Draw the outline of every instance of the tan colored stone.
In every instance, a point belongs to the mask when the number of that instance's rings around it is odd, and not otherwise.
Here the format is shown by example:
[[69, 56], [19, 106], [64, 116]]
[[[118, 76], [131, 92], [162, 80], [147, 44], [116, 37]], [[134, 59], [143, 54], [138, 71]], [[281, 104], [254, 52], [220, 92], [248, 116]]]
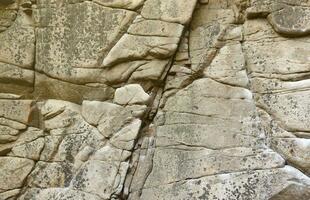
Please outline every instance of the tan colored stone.
[[15, 22], [4, 32], [0, 33], [0, 40], [1, 44], [0, 49], [0, 63], [5, 63], [13, 65], [22, 68], [33, 69], [35, 50], [35, 33], [33, 25], [32, 19], [24, 13], [20, 11]]
[[298, 138], [276, 138], [272, 139], [272, 147], [280, 154], [290, 163], [298, 168], [302, 170], [308, 175], [310, 174], [310, 156], [309, 152], [310, 148], [310, 139]]
[[110, 139], [110, 143], [114, 146], [118, 148], [123, 149], [128, 151], [132, 150], [134, 146], [134, 142], [138, 135], [141, 125], [141, 120], [137, 119], [135, 119], [128, 125], [123, 128], [118, 132]]
[[[135, 13], [130, 11], [109, 8], [87, 1], [75, 4], [68, 4], [58, 8], [51, 8], [53, 7], [39, 9], [36, 17], [39, 24], [37, 47], [38, 54], [37, 56], [36, 69], [52, 75], [54, 75], [57, 70], [59, 75], [63, 75], [70, 76], [70, 68], [77, 68], [98, 67], [98, 60], [102, 51], [108, 51], [108, 48], [111, 44], [124, 30], [129, 22], [135, 17]], [[72, 14], [76, 14], [79, 13], [77, 17], [72, 17]], [[67, 45], [58, 45], [64, 43]]]
[[31, 171], [35, 163], [31, 160], [22, 158], [6, 157], [0, 157], [0, 175], [1, 179], [0, 184], [0, 191], [4, 191], [21, 188], [25, 179]]
[[176, 23], [172, 23], [158, 20], [146, 20], [139, 16], [135, 20], [130, 26], [127, 32], [130, 34], [136, 35], [151, 36], [174, 37], [181, 37], [183, 30], [184, 27], [181, 25]]
[[106, 162], [102, 161], [88, 161], [83, 165], [77, 173], [77, 174], [73, 179], [70, 187], [77, 190], [95, 194], [101, 197], [102, 198], [106, 199], [110, 198], [113, 192], [113, 189], [114, 181], [118, 171], [118, 168], [115, 163]]
[[268, 16], [268, 19], [271, 24], [278, 33], [288, 36], [296, 37], [300, 36], [304, 36], [310, 34], [310, 9], [306, 7], [298, 7], [288, 6], [276, 12], [274, 12]]
[[147, 0], [144, 5], [141, 13], [144, 18], [151, 19], [158, 19], [163, 21], [180, 23], [183, 24], [187, 24], [191, 18], [193, 12], [196, 4], [197, 0]]
[[27, 200], [31, 199], [44, 200], [48, 199], [59, 200], [69, 199], [80, 200], [101, 200], [101, 198], [94, 194], [86, 193], [88, 192], [83, 192], [78, 190], [74, 190], [67, 188], [52, 188], [44, 189], [30, 188], [25, 194], [20, 197], [21, 200]]
[[35, 88], [33, 96], [38, 97], [40, 99], [59, 99], [76, 103], [82, 103], [83, 100], [105, 100], [110, 98], [113, 96], [114, 90], [113, 88], [108, 86], [105, 84], [93, 84], [79, 85], [51, 78], [47, 76], [40, 73], [35, 73]]
[[0, 199], [7, 199], [14, 198], [20, 193], [20, 189], [13, 189], [15, 190], [11, 190], [1, 193], [0, 194]]
[[31, 100], [0, 100], [0, 116], [5, 118], [19, 122], [24, 124], [28, 124], [31, 120], [31, 114], [33, 107], [33, 101]]
[[294, 179], [299, 185], [303, 186], [302, 192], [306, 191], [309, 186], [310, 179], [299, 171], [288, 166], [283, 168], [266, 170], [259, 170], [252, 172], [246, 172], [226, 174], [187, 180], [175, 183], [168, 184], [152, 188], [144, 188], [140, 199], [155, 200], [184, 199], [215, 198], [233, 199], [248, 198], [260, 200], [271, 198], [276, 193], [287, 188], [291, 184], [289, 180]]
[[144, 0], [94, 0], [94, 2], [95, 2], [102, 5], [114, 8], [131, 9], [133, 10], [141, 6], [144, 2]]
[[269, 150], [263, 149], [237, 148], [221, 150], [212, 150], [200, 148], [188, 148], [180, 146], [175, 147], [157, 148], [154, 155], [153, 160], [154, 164], [153, 165], [152, 171], [148, 177], [144, 187], [153, 187], [188, 179], [193, 179], [205, 176], [209, 176], [219, 174], [236, 172], [250, 170], [266, 169], [270, 168], [283, 167], [285, 162], [283, 158], [276, 153]]
[[31, 187], [51, 188], [58, 187], [63, 187], [68, 186], [71, 180], [72, 176], [72, 167], [69, 163], [63, 162], [56, 162], [52, 163], [39, 161], [36, 165], [34, 169], [29, 176], [27, 180], [27, 185]]
[[149, 80], [160, 81], [162, 75], [166, 68], [169, 67], [169, 60], [152, 60], [154, 61], [145, 64], [136, 69], [132, 74], [130, 78], [130, 80], [136, 81], [137, 80]]
[[212, 78], [221, 82], [242, 87], [247, 87], [249, 81], [245, 67], [245, 59], [242, 50], [241, 43], [234, 43], [225, 46], [220, 49], [217, 55], [212, 62], [204, 71], [205, 76]]
[[178, 46], [179, 38], [175, 37], [169, 37], [147, 36], [140, 36], [125, 34], [116, 44], [111, 50], [108, 54], [103, 61], [103, 66], [110, 66], [118, 63], [123, 62], [130, 60], [138, 60], [148, 58], [152, 58], [163, 59], [168, 58], [174, 54]]
[[14, 146], [11, 151], [10, 156], [13, 156], [27, 158], [33, 160], [39, 160], [41, 152], [43, 149], [45, 143], [44, 138], [39, 138], [35, 140], [24, 144]]
[[82, 114], [85, 120], [89, 123], [96, 126], [100, 123], [99, 122], [103, 116], [104, 115], [111, 114], [111, 112], [119, 110], [123, 109], [122, 108], [122, 107], [116, 104], [111, 103], [107, 102], [93, 101], [83, 101], [82, 108]]
[[115, 93], [114, 100], [115, 103], [122, 105], [143, 104], [145, 104], [149, 102], [150, 96], [146, 93], [144, 91], [142, 87], [138, 84], [131, 84], [117, 89]]

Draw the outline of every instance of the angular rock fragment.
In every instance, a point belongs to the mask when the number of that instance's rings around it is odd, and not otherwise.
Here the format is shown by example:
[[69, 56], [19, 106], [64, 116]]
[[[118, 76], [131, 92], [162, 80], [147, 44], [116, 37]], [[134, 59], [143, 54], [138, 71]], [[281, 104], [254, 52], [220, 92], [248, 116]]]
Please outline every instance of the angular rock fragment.
[[113, 187], [115, 178], [117, 174], [118, 170], [116, 163], [113, 163], [101, 161], [88, 161], [81, 167], [77, 174], [74, 178], [71, 183], [70, 188], [89, 193], [95, 194], [101, 197], [101, 198], [108, 199], [110, 198], [113, 192]]
[[16, 196], [20, 193], [21, 189], [12, 189], [14, 190], [5, 191], [7, 192], [0, 193], [0, 199], [5, 199], [16, 198]]
[[134, 22], [130, 26], [127, 32], [130, 34], [135, 35], [152, 36], [173, 37], [181, 37], [183, 30], [184, 26], [180, 24], [176, 23], [172, 23], [158, 20], [146, 20], [141, 17], [137, 17]]
[[310, 10], [308, 7], [288, 6], [278, 11], [271, 13], [268, 17], [268, 19], [271, 24], [275, 30], [277, 32], [286, 36], [295, 37], [305, 36], [310, 34]]
[[106, 146], [93, 153], [90, 158], [92, 160], [109, 161], [124, 161], [132, 154], [128, 151], [119, 149], [109, 145]]
[[7, 157], [0, 157], [0, 175], [1, 179], [0, 184], [0, 192], [3, 192], [8, 190], [17, 189], [22, 187], [25, 179], [31, 171], [34, 165], [34, 161], [27, 159], [23, 158]]
[[45, 143], [44, 138], [39, 138], [35, 140], [30, 142], [19, 145], [14, 146], [12, 149], [10, 154], [7, 155], [13, 156], [27, 158], [33, 160], [39, 160], [41, 152], [43, 149]]
[[[190, 199], [203, 199], [212, 198], [217, 199], [221, 198], [228, 199], [244, 199], [248, 198], [255, 199], [270, 199], [277, 191], [285, 190], [290, 185], [289, 180], [293, 179], [302, 186], [300, 192], [306, 193], [310, 183], [309, 184], [310, 179], [299, 171], [290, 167], [284, 167], [284, 168], [265, 170], [260, 170], [249, 172], [225, 174], [214, 176], [208, 176], [196, 179], [191, 179], [183, 181], [160, 186], [151, 188], [147, 188], [142, 191], [141, 199], [156, 200], [183, 199], [181, 198]], [[174, 191], [180, 191], [177, 193]]]
[[0, 9], [1, 13], [0, 18], [0, 32], [4, 31], [13, 24], [16, 18], [18, 12], [18, 8], [19, 8], [18, 2], [15, 1], [17, 0], [4, 0], [0, 2]]
[[[38, 8], [35, 13], [35, 18], [38, 25], [37, 34], [36, 53], [36, 64], [35, 68], [37, 72], [36, 79], [34, 96], [37, 96], [43, 99], [53, 98], [66, 100], [80, 103], [84, 100], [105, 100], [110, 97], [112, 88], [106, 85], [105, 73], [100, 69], [103, 56], [107, 53], [117, 40], [126, 30], [130, 23], [137, 14], [134, 12], [122, 9], [114, 9], [106, 7], [90, 1], [85, 1], [77, 3], [64, 2], [63, 4], [58, 4], [50, 0], [46, 2], [39, 2]], [[45, 6], [49, 3], [54, 6]]]
[[33, 101], [31, 100], [0, 100], [0, 116], [6, 118], [10, 120], [16, 121], [25, 124], [27, 124], [31, 122], [31, 115], [33, 107]]
[[141, 13], [144, 18], [149, 19], [158, 19], [163, 21], [180, 23], [181, 24], [187, 24], [191, 18], [194, 9], [196, 4], [197, 0], [147, 0], [144, 5]]
[[310, 148], [310, 139], [298, 138], [275, 138], [273, 139], [272, 140], [272, 147], [287, 160], [287, 162], [303, 171], [308, 175], [310, 174], [310, 156], [309, 152]]
[[8, 30], [4, 32], [0, 33], [0, 40], [1, 44], [0, 49], [0, 63], [5, 63], [10, 64], [16, 67], [17, 66], [23, 69], [33, 69], [34, 60], [35, 52], [35, 33], [33, 25], [32, 19], [23, 12], [19, 12], [16, 20]]
[[131, 84], [117, 89], [115, 93], [114, 100], [115, 103], [122, 105], [143, 104], [146, 104], [150, 98], [150, 96], [146, 93], [144, 91], [142, 87], [138, 84]]
[[14, 15], [16, 15], [16, 20], [10, 24], [6, 31], [2, 32], [0, 36], [0, 92], [16, 94], [21, 95], [25, 94], [29, 94], [33, 90], [34, 78], [34, 72], [32, 71], [34, 67], [35, 47], [35, 32], [33, 23], [32, 19], [23, 12], [14, 13], [13, 8], [2, 11], [0, 6], [0, 12], [4, 14], [0, 14], [0, 32], [1, 32], [1, 17], [5, 17], [6, 13], [3, 11], [9, 12]]
[[17, 140], [18, 136], [17, 136], [19, 132], [18, 130], [11, 128], [7, 126], [1, 126], [0, 124], [0, 144], [3, 143], [7, 143]]
[[169, 62], [169, 60], [152, 60], [154, 61], [145, 64], [136, 69], [132, 74], [130, 78], [130, 81], [149, 80], [160, 81], [161, 77], [168, 66]]
[[31, 187], [51, 188], [58, 187], [62, 187], [69, 186], [72, 176], [72, 167], [69, 163], [63, 162], [50, 162], [52, 163], [39, 161], [36, 165], [34, 169], [29, 176], [27, 180], [27, 185]]
[[134, 10], [135, 9], [139, 7], [143, 4], [145, 0], [95, 0], [93, 1], [104, 6], [115, 8], [128, 9]]
[[31, 189], [30, 189], [24, 194], [20, 197], [21, 200], [38, 199], [42, 200], [45, 199], [62, 200], [66, 199], [71, 200], [100, 200], [103, 198], [98, 197], [98, 195], [93, 194], [77, 190], [73, 190], [68, 188], [53, 188], [41, 189], [33, 188]]
[[137, 119], [133, 121], [128, 125], [123, 128], [113, 136], [110, 140], [111, 144], [116, 147], [122, 149], [129, 151], [134, 147], [134, 142], [137, 137], [138, 134], [141, 126], [141, 120]]
[[211, 64], [205, 69], [204, 73], [206, 77], [212, 78], [221, 82], [242, 87], [247, 87], [249, 81], [248, 78], [245, 67], [245, 59], [242, 50], [241, 43], [235, 43], [223, 47], [219, 50], [218, 55], [213, 59]]
[[106, 100], [112, 97], [114, 92], [113, 88], [108, 86], [105, 84], [91, 84], [79, 85], [64, 81], [59, 80], [57, 79], [51, 78], [43, 74], [35, 72], [35, 89], [32, 96], [36, 96], [40, 99], [50, 99], [48, 98], [63, 100], [72, 102], [77, 103], [82, 103], [83, 100]]
[[122, 107], [116, 104], [106, 102], [94, 101], [83, 101], [82, 108], [82, 114], [85, 120], [89, 123], [96, 126], [100, 123], [99, 122], [104, 115], [110, 115], [111, 119], [112, 117], [112, 113], [122, 109]]
[[[193, 179], [205, 176], [209, 176], [219, 174], [236, 172], [250, 170], [265, 169], [279, 167], [284, 167], [284, 159], [276, 153], [269, 150], [259, 149], [255, 150], [250, 148], [234, 148], [222, 150], [214, 150], [199, 148], [188, 148], [180, 146], [174, 146], [176, 147], [156, 148], [153, 160], [153, 168], [145, 184], [145, 187], [152, 187], [161, 185], [167, 183], [177, 182], [191, 178]], [[166, 166], [163, 171], [162, 166]]]
[[310, 187], [305, 186], [298, 184], [292, 184], [288, 186], [283, 190], [277, 194], [276, 194], [269, 199], [271, 200], [306, 200], [310, 198]]
[[[39, 9], [37, 14], [39, 26], [38, 32], [37, 51], [38, 53], [37, 58], [36, 69], [45, 73], [53, 75], [58, 71], [61, 76], [70, 76], [70, 68], [77, 68], [98, 67], [98, 60], [103, 50], [107, 51], [107, 49], [122, 32], [130, 21], [135, 15], [135, 13], [130, 11], [109, 8], [87, 1], [81, 3], [64, 5], [63, 7], [55, 8], [51, 7]], [[72, 17], [77, 14], [78, 13], [77, 17]], [[62, 43], [67, 45], [58, 45]], [[75, 20], [77, 18], [80, 20]]]
[[179, 38], [175, 37], [163, 37], [153, 36], [151, 37], [125, 34], [110, 51], [103, 61], [103, 66], [110, 66], [118, 63], [123, 62], [130, 60], [138, 60], [148, 58], [164, 59], [168, 58], [174, 54], [178, 46]]

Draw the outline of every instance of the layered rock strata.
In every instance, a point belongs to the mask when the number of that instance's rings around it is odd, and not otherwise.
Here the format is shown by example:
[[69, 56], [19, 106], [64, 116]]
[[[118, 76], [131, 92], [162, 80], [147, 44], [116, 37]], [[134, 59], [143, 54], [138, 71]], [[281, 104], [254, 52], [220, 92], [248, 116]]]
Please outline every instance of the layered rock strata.
[[305, 0], [68, 0], [0, 0], [0, 200], [181, 200], [185, 199], [226, 200], [310, 200], [310, 56], [310, 1]]

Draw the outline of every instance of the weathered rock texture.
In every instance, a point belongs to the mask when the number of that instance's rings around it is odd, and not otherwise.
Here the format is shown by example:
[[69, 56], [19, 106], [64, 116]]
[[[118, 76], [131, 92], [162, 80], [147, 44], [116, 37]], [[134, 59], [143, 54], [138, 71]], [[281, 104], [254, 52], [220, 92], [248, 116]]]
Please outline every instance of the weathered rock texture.
[[310, 200], [310, 0], [0, 0], [0, 200], [191, 200]]

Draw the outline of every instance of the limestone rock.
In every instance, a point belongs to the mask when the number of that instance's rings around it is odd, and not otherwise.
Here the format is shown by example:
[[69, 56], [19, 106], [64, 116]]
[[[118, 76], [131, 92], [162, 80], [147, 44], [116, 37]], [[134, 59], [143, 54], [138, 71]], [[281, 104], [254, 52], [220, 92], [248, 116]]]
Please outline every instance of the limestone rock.
[[283, 200], [296, 199], [305, 200], [310, 198], [309, 187], [300, 185], [298, 184], [292, 184], [290, 185], [280, 192], [272, 197], [270, 200]]
[[133, 10], [141, 6], [144, 2], [144, 0], [94, 0], [94, 2], [95, 2], [102, 5], [109, 7], [117, 8], [128, 9], [133, 9]]
[[103, 101], [109, 99], [112, 95], [113, 97], [114, 89], [108, 86], [105, 84], [99, 84], [77, 85], [72, 83], [51, 78], [43, 74], [39, 73], [35, 73], [36, 80], [35, 85], [35, 89], [33, 95], [37, 96], [41, 99], [48, 99], [50, 96], [53, 99], [59, 99], [69, 101], [76, 103], [80, 103], [84, 100], [98, 100]]
[[163, 59], [168, 58], [174, 54], [177, 48], [177, 45], [180, 39], [176, 37], [162, 37], [154, 36], [150, 37], [146, 36], [139, 36], [135, 35], [125, 34], [117, 43], [111, 50], [105, 58], [103, 62], [103, 66], [108, 66], [129, 60], [137, 60], [149, 57], [150, 58]]
[[0, 0], [0, 200], [179, 200], [190, 199], [253, 200], [310, 200], [310, 180], [310, 100], [310, 45], [309, 0]]
[[109, 102], [90, 101], [84, 101], [82, 105], [82, 114], [86, 121], [91, 124], [96, 125], [100, 124], [99, 123], [99, 122], [103, 116], [109, 114], [112, 118], [112, 113], [122, 109], [122, 107], [116, 104], [108, 103]]
[[16, 20], [8, 30], [4, 32], [0, 33], [0, 40], [2, 45], [0, 47], [0, 62], [10, 64], [16, 67], [24, 68], [29, 69], [33, 69], [34, 58], [35, 52], [35, 33], [33, 25], [32, 19], [23, 12], [19, 12]]
[[142, 117], [147, 107], [142, 105], [135, 105], [131, 106], [128, 106], [124, 109], [119, 109], [111, 111], [113, 112], [108, 112], [103, 115], [102, 116], [97, 127], [101, 134], [103, 134], [105, 137], [110, 138], [111, 137], [129, 122], [137, 117]]
[[289, 162], [293, 165], [302, 170], [306, 172], [305, 173], [309, 175], [310, 173], [310, 162], [309, 157], [310, 141], [309, 139], [297, 138], [277, 138], [273, 139], [272, 144], [273, 148], [278, 152]]
[[109, 145], [106, 146], [100, 149], [91, 155], [91, 160], [109, 161], [124, 161], [131, 155], [130, 152], [113, 147]]
[[[107, 47], [123, 30], [127, 24], [135, 15], [134, 13], [129, 11], [109, 8], [101, 6], [92, 2], [86, 1], [81, 3], [64, 5], [63, 7], [57, 8], [53, 8], [51, 7], [39, 9], [38, 18], [39, 27], [38, 34], [38, 38], [37, 51], [43, 56], [39, 55], [37, 57], [36, 69], [44, 72], [52, 76], [58, 71], [58, 74], [64, 76], [70, 76], [70, 69], [80, 67], [84, 68], [97, 66], [100, 51]], [[77, 22], [72, 15], [79, 13]], [[68, 44], [66, 46], [56, 45], [60, 42]], [[74, 51], [70, 50], [75, 47], [79, 47]], [[107, 21], [99, 19], [107, 19]], [[105, 34], [101, 34], [104, 30]], [[64, 64], [67, 68], [63, 68]], [[52, 43], [54, 44], [50, 47], [49, 47]]]
[[269, 21], [277, 32], [285, 35], [295, 37], [308, 35], [310, 32], [310, 25], [309, 21], [310, 17], [310, 9], [305, 7], [298, 7], [288, 6], [283, 9], [272, 13], [272, 14], [267, 17]]
[[130, 78], [130, 80], [136, 81], [139, 80], [149, 80], [160, 81], [161, 77], [165, 70], [169, 62], [169, 60], [155, 60], [152, 62], [150, 62], [143, 65], [136, 69], [135, 72], [133, 72]]
[[32, 19], [23, 12], [21, 11], [17, 13], [11, 8], [6, 9], [3, 11], [0, 6], [0, 13], [4, 12], [0, 17], [0, 30], [1, 28], [1, 16], [5, 18], [16, 18], [14, 22], [7, 24], [8, 27], [6, 31], [0, 33], [0, 44], [1, 42], [0, 51], [0, 92], [3, 92], [17, 94], [26, 94], [31, 93], [34, 82], [34, 72], [31, 70], [34, 68], [35, 52], [35, 31], [33, 25]]
[[31, 114], [33, 107], [33, 101], [31, 100], [0, 100], [0, 116], [11, 120], [16, 121], [21, 123], [26, 124], [30, 123], [31, 119]]
[[0, 157], [0, 173], [1, 177], [0, 190], [1, 192], [14, 189], [21, 188], [25, 179], [27, 176], [31, 171], [35, 163], [31, 160], [23, 158], [5, 157]]
[[221, 82], [229, 84], [243, 87], [247, 87], [249, 81], [247, 75], [245, 67], [245, 59], [242, 50], [241, 44], [237, 43], [225, 46], [220, 49], [218, 54], [213, 60], [209, 67], [206, 68], [204, 73], [206, 77], [209, 77], [217, 80]]
[[51, 163], [39, 161], [36, 165], [34, 169], [29, 176], [27, 180], [27, 184], [31, 187], [53, 188], [54, 187], [63, 187], [68, 186], [70, 182], [72, 177], [72, 173], [71, 170], [72, 168], [69, 163], [62, 162], [56, 163], [58, 162], [52, 163]]
[[3, 199], [7, 199], [14, 198], [20, 193], [20, 189], [13, 189], [15, 190], [11, 190], [1, 193], [0, 194], [0, 198]]
[[4, 126], [5, 126], [18, 130], [22, 130], [27, 128], [28, 127], [24, 124], [11, 120], [4, 118], [0, 118], [0, 124]]
[[106, 199], [110, 198], [110, 197], [113, 192], [113, 186], [115, 177], [117, 173], [117, 168], [116, 164], [106, 162], [102, 161], [88, 161], [86, 164], [81, 167], [76, 176], [72, 181], [70, 186], [74, 189], [80, 190], [89, 193], [97, 194], [98, 195], [102, 198]]
[[133, 121], [127, 126], [126, 126], [114, 135], [110, 140], [111, 144], [118, 148], [130, 151], [134, 146], [134, 142], [139, 132], [141, 125], [141, 120], [137, 120], [139, 119]]
[[133, 23], [129, 28], [127, 32], [130, 34], [136, 35], [153, 36], [174, 37], [181, 37], [184, 26], [180, 25], [181, 24], [167, 22], [158, 20], [146, 20], [140, 17], [137, 17]]
[[[43, 146], [37, 145], [39, 146], [35, 146], [31, 145], [32, 142], [36, 143], [35, 140], [39, 138], [44, 136], [44, 135], [43, 131], [37, 128], [30, 127], [25, 130], [21, 131], [17, 137], [16, 135], [16, 140], [6, 143], [0, 144], [0, 154], [1, 156], [6, 155], [15, 147], [17, 148], [17, 152], [29, 157], [33, 158], [33, 157], [37, 158], [38, 154], [40, 154], [41, 148]], [[25, 151], [20, 151], [18, 150], [23, 149], [28, 146], [29, 147], [31, 147]]]
[[42, 151], [45, 142], [43, 138], [39, 138], [35, 140], [28, 143], [23, 144], [14, 146], [12, 149], [10, 154], [9, 155], [13, 156], [22, 157], [34, 160], [39, 160], [41, 151]]
[[[260, 170], [250, 173], [251, 174], [241, 173], [225, 174], [216, 176], [206, 177], [184, 181], [165, 185], [153, 188], [143, 189], [141, 199], [159, 200], [177, 199], [187, 198], [188, 199], [195, 198], [193, 199], [206, 198], [231, 198], [236, 199], [240, 198], [263, 199], [268, 199], [272, 197], [275, 191], [285, 190], [290, 183], [286, 182], [290, 179], [294, 177], [296, 181], [303, 186], [302, 192], [306, 192], [309, 182], [309, 178], [300, 172], [289, 167], [266, 170]], [[181, 192], [175, 193], [176, 190]]]
[[[111, 45], [116, 42], [115, 40], [122, 35], [131, 20], [135, 17], [136, 13], [126, 10], [109, 8], [90, 1], [86, 1], [78, 3], [66, 3], [62, 6], [57, 7], [51, 6], [46, 7], [44, 3], [40, 3], [40, 7], [35, 13], [35, 19], [39, 26], [37, 33], [37, 56], [35, 70], [43, 74], [36, 74], [36, 79], [35, 88], [35, 95], [44, 99], [51, 98], [62, 99], [80, 103], [84, 100], [104, 100], [111, 96], [111, 88], [104, 84], [106, 78], [97, 75], [101, 74], [100, 67], [100, 62], [102, 55], [107, 53]], [[82, 86], [75, 84], [84, 84]], [[53, 3], [52, 0], [47, 2]], [[75, 17], [78, 12], [80, 14]], [[84, 89], [80, 90], [81, 86]]]
[[[223, 36], [229, 24], [234, 22], [234, 12], [226, 7], [222, 8], [212, 9], [211, 5], [207, 5], [203, 4], [194, 12], [192, 22], [190, 28], [191, 29], [189, 37], [189, 44], [190, 58], [192, 65], [193, 71], [199, 71], [200, 65], [209, 64], [212, 60], [212, 59], [216, 53], [216, 49], [219, 45], [219, 41]], [[224, 17], [218, 17], [222, 15]]]
[[[257, 151], [247, 148], [237, 148], [213, 151], [213, 150], [198, 148], [191, 150], [185, 147], [168, 148], [156, 148], [153, 160], [154, 163], [152, 171], [145, 184], [145, 187], [150, 187], [159, 186], [163, 184], [176, 182], [190, 178], [196, 178], [218, 174], [235, 172], [249, 170], [274, 168], [284, 166], [284, 160], [277, 153], [266, 150], [257, 150]], [[165, 166], [165, 170], [162, 170], [162, 166]]]
[[14, 141], [18, 138], [17, 136], [19, 132], [18, 130], [5, 126], [0, 126], [0, 143], [6, 143]]
[[114, 102], [121, 105], [143, 104], [146, 104], [148, 101], [150, 97], [147, 93], [145, 93], [143, 89], [140, 85], [136, 84], [131, 84], [117, 89], [115, 93]]
[[72, 190], [67, 188], [50, 188], [46, 189], [41, 189], [43, 190], [35, 189], [31, 189], [20, 198], [21, 200], [34, 199], [39, 199], [41, 200], [46, 199], [61, 200], [66, 199], [85, 200], [100, 200], [101, 198], [96, 195], [85, 192], [80, 191], [76, 190]]
[[195, 0], [147, 0], [143, 8], [141, 13], [144, 18], [151, 19], [159, 19], [163, 21], [174, 22], [184, 24], [188, 23], [191, 17], [193, 11], [195, 7], [197, 1]]
[[0, 9], [2, 14], [0, 16], [0, 32], [4, 31], [13, 24], [16, 19], [18, 11], [18, 5], [16, 1], [14, 0], [2, 0], [0, 4]]

